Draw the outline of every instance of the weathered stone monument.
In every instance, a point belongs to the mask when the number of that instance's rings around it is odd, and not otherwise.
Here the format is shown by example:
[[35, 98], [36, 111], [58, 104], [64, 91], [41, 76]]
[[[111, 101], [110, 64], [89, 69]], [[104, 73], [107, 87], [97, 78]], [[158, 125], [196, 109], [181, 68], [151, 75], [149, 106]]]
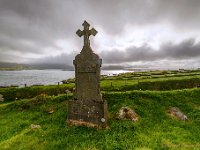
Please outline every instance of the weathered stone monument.
[[73, 62], [73, 63], [75, 67], [75, 88], [74, 99], [69, 101], [68, 106], [68, 123], [78, 125], [82, 125], [94, 127], [106, 127], [107, 125], [107, 118], [108, 112], [107, 107], [107, 103], [104, 99], [103, 101], [100, 91], [100, 69], [102, 61], [97, 54], [93, 53], [92, 48], [91, 50], [89, 36], [91, 35], [96, 36], [97, 32], [94, 28], [90, 29], [89, 30], [90, 24], [85, 21], [82, 25], [83, 25], [84, 29], [83, 31], [79, 30], [76, 33], [79, 37], [84, 36], [84, 45], [81, 52], [76, 56], [74, 61]]

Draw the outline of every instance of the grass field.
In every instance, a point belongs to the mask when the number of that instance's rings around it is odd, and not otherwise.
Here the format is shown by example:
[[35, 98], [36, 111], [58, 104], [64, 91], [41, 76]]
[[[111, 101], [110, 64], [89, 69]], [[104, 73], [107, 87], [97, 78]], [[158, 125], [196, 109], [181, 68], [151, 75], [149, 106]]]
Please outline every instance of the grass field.
[[[68, 99], [72, 99], [72, 94], [64, 94], [64, 90], [73, 88], [73, 82], [66, 85], [60, 85], [59, 90], [55, 93], [56, 86], [33, 87], [17, 89], [16, 88], [6, 89], [0, 89], [0, 94], [6, 94], [7, 100], [0, 102], [0, 149], [10, 149], [14, 150], [23, 149], [64, 149], [68, 150], [75, 149], [89, 149], [93, 150], [100, 149], [116, 150], [127, 149], [183, 149], [188, 150], [192, 149], [196, 150], [200, 150], [200, 88], [198, 88], [200, 75], [198, 71], [190, 72], [168, 72], [162, 73], [157, 71], [155, 72], [145, 72], [138, 75], [130, 73], [112, 77], [105, 77], [101, 82], [103, 98], [108, 101], [109, 115], [109, 128], [104, 130], [90, 128], [77, 126], [68, 126], [66, 123]], [[115, 119], [116, 112], [123, 106], [127, 106], [135, 110], [140, 117], [138, 122], [124, 121]], [[188, 116], [188, 121], [180, 121], [168, 115], [167, 111], [171, 107], [177, 107]], [[31, 124], [41, 125], [41, 128], [37, 129], [30, 128]], [[158, 77], [152, 77], [152, 74], [161, 75], [165, 75]], [[159, 88], [151, 89], [147, 89], [153, 86], [159, 86]], [[48, 114], [49, 110], [54, 110], [53, 114]], [[166, 84], [173, 86], [170, 90]], [[148, 75], [152, 78], [143, 78]], [[134, 79], [136, 75], [139, 77]], [[189, 86], [181, 86], [186, 84]], [[14, 98], [9, 100], [9, 97]]]

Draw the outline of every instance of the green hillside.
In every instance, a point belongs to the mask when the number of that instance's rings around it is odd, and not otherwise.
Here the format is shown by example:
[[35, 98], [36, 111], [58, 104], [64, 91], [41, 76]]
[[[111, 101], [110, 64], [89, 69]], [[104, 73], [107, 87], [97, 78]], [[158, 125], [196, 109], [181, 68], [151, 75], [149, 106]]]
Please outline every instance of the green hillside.
[[[200, 149], [200, 97], [199, 78], [199, 72], [185, 72], [183, 76], [183, 72], [173, 73], [168, 78], [169, 73], [159, 74], [157, 78], [152, 77], [152, 72], [144, 72], [135, 80], [136, 73], [131, 73], [118, 75], [114, 77], [106, 77], [102, 78], [101, 85], [103, 97], [108, 101], [109, 115], [109, 128], [104, 130], [90, 128], [77, 126], [69, 126], [66, 124], [67, 110], [67, 101], [73, 97], [71, 93], [63, 94], [67, 88], [70, 92], [74, 86], [73, 81], [65, 85], [53, 86], [19, 88], [0, 89], [0, 93], [4, 96], [6, 100], [0, 103], [0, 149], [10, 149], [14, 150], [23, 149], [64, 149], [68, 150], [73, 149], [89, 149], [93, 150], [100, 149], [111, 149], [115, 150], [128, 149], [191, 149]], [[116, 120], [116, 113], [122, 106], [127, 106], [135, 110], [139, 117], [139, 122]], [[188, 116], [188, 121], [181, 121], [171, 117], [167, 112], [170, 107], [177, 107]], [[36, 129], [31, 128], [31, 124], [40, 125], [40, 128]], [[150, 74], [151, 78], [144, 78], [146, 74]]]

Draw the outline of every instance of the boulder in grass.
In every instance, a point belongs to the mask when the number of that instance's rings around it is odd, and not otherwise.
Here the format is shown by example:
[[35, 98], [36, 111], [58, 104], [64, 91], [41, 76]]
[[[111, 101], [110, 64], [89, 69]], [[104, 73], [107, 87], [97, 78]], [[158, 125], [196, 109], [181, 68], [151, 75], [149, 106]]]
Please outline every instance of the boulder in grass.
[[171, 107], [168, 112], [171, 116], [179, 120], [185, 121], [189, 119], [188, 118], [183, 112], [181, 112], [179, 108], [175, 107]]
[[135, 112], [135, 111], [128, 107], [124, 107], [120, 108], [118, 112], [117, 111], [117, 115], [116, 118], [122, 120], [131, 120], [135, 122], [138, 121], [139, 117]]
[[4, 100], [3, 95], [0, 94], [0, 102], [3, 102]]

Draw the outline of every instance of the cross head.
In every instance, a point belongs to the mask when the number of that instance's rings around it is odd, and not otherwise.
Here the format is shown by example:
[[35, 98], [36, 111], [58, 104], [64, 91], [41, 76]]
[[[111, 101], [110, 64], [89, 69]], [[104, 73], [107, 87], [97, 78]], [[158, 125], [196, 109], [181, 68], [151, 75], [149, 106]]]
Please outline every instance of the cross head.
[[89, 36], [91, 35], [95, 36], [97, 33], [97, 32], [94, 28], [90, 29], [89, 30], [90, 24], [86, 21], [84, 21], [84, 23], [82, 25], [84, 28], [82, 32], [79, 28], [79, 31], [78, 29], [76, 33], [79, 37], [84, 36], [84, 46], [86, 47], [90, 47], [90, 43]]

